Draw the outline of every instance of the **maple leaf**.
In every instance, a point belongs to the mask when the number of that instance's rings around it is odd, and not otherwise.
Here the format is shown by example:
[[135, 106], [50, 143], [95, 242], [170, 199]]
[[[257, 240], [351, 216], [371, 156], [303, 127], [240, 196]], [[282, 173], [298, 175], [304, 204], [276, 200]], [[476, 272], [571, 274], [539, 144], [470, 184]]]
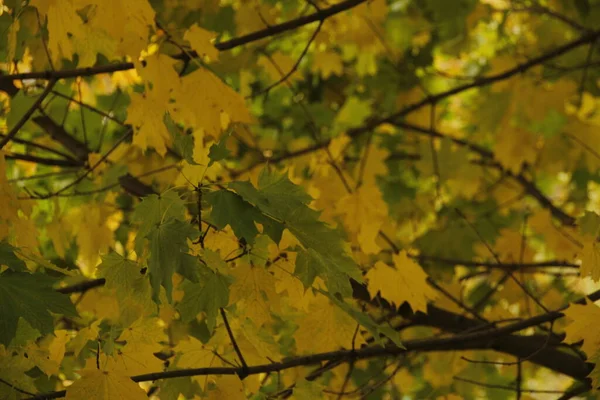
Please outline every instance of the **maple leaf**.
[[189, 321], [196, 317], [199, 313], [204, 312], [206, 315], [206, 323], [208, 328], [211, 333], [216, 324], [216, 320], [219, 309], [227, 306], [229, 302], [231, 278], [220, 273], [210, 271], [205, 279], [199, 284], [189, 282], [185, 282], [183, 288], [185, 295], [178, 307], [184, 321]]
[[232, 270], [231, 274], [236, 278], [231, 287], [231, 291], [230, 304], [236, 304], [243, 309], [243, 315], [250, 319], [257, 327], [261, 327], [265, 323], [271, 320], [271, 312], [277, 313], [280, 309], [279, 301], [279, 297], [275, 289], [275, 279], [272, 274], [267, 271], [267, 269], [259, 266], [253, 266], [248, 263], [243, 263]]
[[369, 292], [373, 298], [380, 292], [382, 297], [391, 301], [398, 307], [406, 300], [416, 312], [418, 310], [425, 312], [427, 311], [427, 302], [436, 298], [437, 294], [427, 283], [427, 275], [419, 265], [408, 257], [406, 251], [403, 251], [398, 254], [393, 255], [394, 267], [391, 267], [380, 261], [375, 264], [367, 273], [366, 277], [368, 281], [368, 286]]
[[[357, 324], [349, 315], [336, 306], [331, 303], [327, 296], [322, 295], [318, 295], [310, 305], [308, 314], [306, 314], [297, 322], [299, 326], [294, 335], [297, 349], [299, 353], [304, 353], [334, 351], [340, 348], [352, 348], [352, 342]], [[360, 344], [362, 340], [359, 336], [356, 345]]]
[[171, 144], [171, 136], [167, 128], [164, 123], [164, 118], [165, 112], [164, 108], [166, 104], [164, 99], [151, 94], [132, 94], [131, 104], [128, 109], [127, 123], [131, 124], [135, 129], [133, 143], [138, 146], [143, 150], [152, 147], [162, 156], [166, 155], [167, 146]]
[[23, 318], [29, 322], [31, 326], [44, 334], [52, 332], [54, 325], [53, 318], [50, 312], [76, 318], [77, 312], [68, 297], [54, 291], [52, 287], [54, 280], [45, 275], [6, 271], [0, 275], [0, 314], [2, 323], [0, 325], [0, 344], [8, 345], [15, 335], [19, 318]]
[[344, 225], [349, 231], [358, 235], [358, 242], [362, 249], [367, 253], [376, 253], [381, 249], [376, 243], [376, 239], [388, 213], [387, 204], [383, 201], [381, 193], [377, 186], [369, 186], [363, 185], [356, 191], [341, 198], [336, 205], [338, 212], [344, 216]]
[[258, 180], [258, 189], [249, 182], [233, 182], [228, 185], [247, 201], [253, 204], [266, 215], [281, 221], [286, 228], [295, 236], [306, 250], [299, 253], [296, 262], [296, 274], [300, 276], [305, 286], [309, 286], [317, 275], [322, 272], [331, 291], [347, 295], [351, 293], [350, 283], [347, 277], [351, 277], [358, 281], [363, 280], [354, 261], [346, 254], [341, 237], [335, 231], [319, 220], [319, 213], [309, 208], [307, 204], [311, 199], [300, 186], [293, 184], [284, 174], [270, 173], [267, 169], [263, 169]]
[[93, 367], [81, 371], [81, 377], [68, 388], [66, 395], [66, 400], [75, 400], [83, 398], [93, 400], [101, 400], [122, 398], [123, 399], [139, 400], [147, 398], [146, 393], [135, 383], [127, 376], [117, 372], [99, 369]]
[[152, 255], [148, 262], [148, 266], [153, 293], [153, 299], [158, 300], [161, 284], [166, 290], [167, 298], [170, 303], [173, 288], [172, 277], [176, 271], [187, 268], [186, 264], [193, 261], [184, 253], [188, 250], [187, 239], [193, 240], [198, 237], [199, 233], [194, 227], [187, 223], [179, 220], [172, 219], [157, 226], [148, 233], [149, 245], [150, 251]]
[[182, 78], [180, 84], [173, 91], [172, 96], [175, 101], [169, 105], [169, 109], [174, 119], [196, 128], [201, 129], [209, 135], [215, 138], [219, 138], [222, 131], [222, 113], [226, 113], [232, 121], [248, 123], [252, 120], [242, 97], [208, 70], [200, 69]]
[[595, 281], [600, 280], [600, 245], [595, 236], [590, 235], [586, 235], [583, 240], [583, 248], [580, 255], [582, 262], [580, 272], [582, 277], [589, 276]]
[[241, 400], [246, 399], [245, 391], [244, 386], [241, 380], [236, 376], [223, 376], [218, 378], [217, 378], [215, 382], [216, 388], [208, 392], [208, 400]]
[[218, 51], [212, 44], [212, 42], [217, 35], [213, 32], [208, 31], [202, 28], [197, 25], [194, 25], [188, 29], [184, 35], [184, 39], [190, 42], [192, 48], [197, 51], [197, 53], [212, 60], [218, 60]]

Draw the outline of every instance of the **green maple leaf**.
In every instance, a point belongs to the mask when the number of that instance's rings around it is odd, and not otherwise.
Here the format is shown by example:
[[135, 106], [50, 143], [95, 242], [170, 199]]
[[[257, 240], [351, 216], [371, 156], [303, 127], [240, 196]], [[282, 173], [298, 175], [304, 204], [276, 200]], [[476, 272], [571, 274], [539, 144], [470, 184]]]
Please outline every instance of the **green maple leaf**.
[[56, 292], [52, 287], [54, 279], [42, 274], [34, 274], [7, 271], [0, 275], [0, 343], [7, 346], [14, 337], [17, 329], [19, 318], [23, 318], [34, 328], [44, 334], [54, 332], [54, 321], [50, 312], [76, 318], [77, 314], [74, 306], [67, 295]]
[[153, 297], [157, 303], [161, 284], [166, 290], [167, 299], [171, 302], [172, 286], [172, 277], [174, 273], [180, 270], [188, 271], [190, 259], [185, 254], [188, 250], [187, 239], [193, 239], [197, 238], [199, 234], [198, 230], [188, 223], [180, 220], [171, 219], [170, 221], [159, 225], [152, 230], [148, 235], [150, 242], [150, 256], [148, 263], [151, 284], [153, 291]]
[[6, 241], [2, 241], [0, 244], [0, 265], [5, 265], [12, 270], [18, 272], [23, 272], [27, 270], [26, 263], [15, 255], [16, 248], [11, 245]]
[[118, 254], [113, 252], [102, 256], [102, 263], [97, 267], [99, 276], [106, 278], [105, 287], [116, 290], [116, 294], [119, 302], [123, 302], [127, 297], [134, 297], [143, 300], [148, 293], [148, 286], [147, 276], [141, 272], [141, 267], [136, 261], [129, 260]]
[[247, 201], [253, 204], [257, 207], [264, 213], [280, 220], [285, 220], [292, 219], [295, 212], [299, 209], [306, 208], [308, 203], [312, 202], [312, 198], [306, 193], [302, 187], [294, 184], [289, 180], [285, 174], [279, 174], [275, 172], [270, 172], [267, 168], [263, 168], [259, 176], [257, 189], [249, 181], [237, 182], [231, 182], [228, 186], [234, 190], [239, 194]]
[[205, 197], [206, 201], [212, 206], [212, 211], [210, 215], [210, 221], [219, 229], [223, 229], [229, 224], [238, 238], [244, 238], [248, 243], [252, 244], [259, 232], [255, 224], [257, 222], [262, 224], [265, 232], [277, 243], [281, 240], [282, 233], [284, 227], [278, 222], [264, 215], [256, 208], [238, 195], [228, 190], [220, 190], [209, 193]]
[[194, 144], [194, 139], [192, 135], [176, 134], [173, 141], [175, 149], [181, 156], [185, 160], [192, 165], [200, 165], [194, 160], [193, 156]]
[[206, 315], [206, 325], [211, 333], [216, 325], [216, 319], [220, 308], [227, 307], [229, 300], [229, 287], [232, 281], [232, 278], [217, 272], [209, 271], [203, 284], [185, 282], [183, 288], [185, 295], [178, 307], [183, 321], [188, 322], [195, 318], [199, 313], [204, 312]]
[[228, 185], [247, 201], [253, 204], [264, 214], [280, 221], [300, 242], [306, 251], [299, 252], [296, 262], [296, 273], [308, 288], [316, 276], [322, 276], [325, 280], [330, 291], [344, 295], [351, 295], [351, 288], [348, 277], [362, 282], [362, 276], [356, 264], [346, 252], [343, 240], [339, 233], [319, 220], [320, 213], [309, 208], [308, 203], [313, 200], [301, 187], [292, 183], [285, 174], [271, 173], [265, 167], [259, 176], [257, 189], [249, 181], [241, 182], [233, 182]]
[[136, 206], [132, 218], [137, 221], [141, 222], [136, 238], [136, 253], [142, 254], [143, 240], [150, 232], [154, 228], [158, 225], [173, 218], [180, 220], [184, 220], [185, 214], [185, 205], [179, 195], [173, 191], [169, 191], [159, 195], [153, 194], [145, 197], [140, 204]]
[[209, 167], [215, 162], [220, 161], [230, 156], [230, 152], [226, 147], [226, 138], [222, 138], [219, 143], [215, 143], [210, 147], [208, 157], [210, 158]]

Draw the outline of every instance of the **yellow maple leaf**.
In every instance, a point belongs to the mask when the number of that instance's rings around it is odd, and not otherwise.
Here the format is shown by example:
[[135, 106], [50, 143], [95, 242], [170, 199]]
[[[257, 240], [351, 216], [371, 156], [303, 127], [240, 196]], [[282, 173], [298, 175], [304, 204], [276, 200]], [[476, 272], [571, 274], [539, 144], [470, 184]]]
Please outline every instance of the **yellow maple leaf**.
[[266, 268], [259, 266], [252, 266], [247, 263], [242, 263], [232, 270], [232, 274], [235, 278], [235, 282], [231, 285], [230, 292], [230, 304], [235, 304], [243, 310], [241, 314], [253, 321], [256, 326], [260, 327], [265, 323], [271, 320], [271, 312], [278, 312], [280, 308], [279, 303], [280, 299], [275, 289], [275, 279], [272, 274], [268, 272]]
[[[6, 174], [6, 168], [5, 153], [0, 150], [0, 220], [4, 220], [6, 224], [18, 217], [19, 201], [14, 190], [8, 181]], [[4, 238], [7, 235], [0, 235], [0, 239]]]
[[204, 57], [208, 57], [209, 60], [217, 60], [219, 52], [212, 43], [215, 38], [216, 38], [217, 34], [213, 32], [204, 29], [195, 24], [187, 30], [183, 39], [189, 41], [192, 48], [200, 55]]
[[[352, 348], [352, 342], [357, 324], [348, 314], [333, 304], [323, 295], [317, 295], [313, 300], [309, 307], [309, 311], [297, 322], [299, 327], [294, 336], [298, 353], [314, 353], [332, 351], [342, 348]], [[360, 335], [356, 336], [355, 347], [359, 347], [364, 341]]]
[[182, 78], [180, 83], [173, 91], [174, 102], [168, 105], [174, 119], [193, 127], [204, 130], [206, 134], [216, 139], [220, 138], [221, 130], [227, 126], [222, 121], [222, 113], [226, 114], [232, 122], [250, 123], [252, 119], [243, 99], [240, 94], [236, 92], [210, 71], [201, 68]]
[[379, 260], [374, 267], [367, 272], [368, 288], [370, 295], [374, 298], [379, 291], [382, 297], [392, 302], [398, 307], [406, 300], [416, 312], [418, 310], [425, 312], [427, 311], [427, 301], [435, 299], [438, 294], [427, 283], [427, 275], [419, 265], [408, 257], [406, 251], [403, 251], [398, 254], [393, 255], [394, 269]]
[[246, 398], [244, 386], [241, 380], [236, 376], [227, 375], [227, 376], [218, 377], [215, 381], [216, 389], [208, 391], [208, 400], [245, 400]]
[[150, 147], [154, 148], [159, 155], [164, 156], [171, 141], [171, 136], [164, 123], [165, 105], [165, 98], [161, 98], [150, 94], [146, 95], [131, 93], [131, 102], [128, 108], [128, 114], [126, 122], [130, 124], [134, 127], [135, 131], [133, 139], [133, 144], [144, 150]]
[[557, 258], [564, 259], [571, 259], [581, 251], [577, 243], [582, 241], [579, 233], [574, 229], [563, 226], [558, 227], [552, 222], [553, 218], [549, 210], [543, 209], [535, 212], [528, 220], [528, 225], [539, 234], [544, 236], [546, 247], [554, 253]]
[[[33, 379], [25, 373], [36, 366], [35, 362], [28, 357], [23, 349], [7, 349], [2, 345], [0, 345], [0, 376], [5, 381], [10, 383], [23, 390], [26, 390], [30, 392], [36, 392], [36, 387]], [[5, 397], [11, 399], [16, 397]], [[16, 390], [12, 392], [16, 395]], [[1, 392], [4, 396], [4, 391]]]
[[81, 352], [86, 345], [87, 345], [88, 341], [97, 340], [99, 335], [99, 326], [102, 320], [98, 320], [94, 322], [89, 326], [81, 329], [77, 332], [77, 336], [69, 341], [69, 349], [73, 351], [74, 355], [77, 357]]
[[113, 231], [118, 227], [110, 224], [112, 218], [116, 215], [113, 208], [106, 204], [101, 204], [87, 203], [76, 209], [72, 209], [66, 217], [68, 222], [73, 228], [79, 250], [78, 266], [87, 274], [92, 272], [102, 252], [106, 252], [113, 241]]
[[516, 174], [520, 172], [523, 163], [534, 164], [539, 150], [536, 146], [536, 137], [531, 133], [516, 126], [505, 125], [504, 128], [499, 130], [496, 136], [496, 145], [494, 151], [494, 157], [507, 169]]
[[138, 343], [132, 342], [119, 349], [115, 350], [113, 356], [108, 356], [104, 354], [100, 354], [100, 364], [102, 368], [129, 376], [144, 374], [159, 371], [164, 367], [163, 362], [153, 354], [162, 350], [162, 345], [156, 344]]
[[188, 339], [180, 341], [174, 349], [176, 354], [180, 354], [177, 360], [177, 366], [180, 368], [198, 368], [218, 366], [222, 365], [222, 363], [213, 350], [213, 346], [205, 345], [197, 339], [193, 337], [189, 337]]
[[362, 250], [366, 253], [371, 254], [379, 252], [380, 248], [376, 243], [376, 239], [381, 228], [388, 214], [387, 203], [383, 200], [382, 195], [378, 187], [374, 185], [369, 186], [363, 185], [356, 191], [343, 197], [337, 202], [335, 206], [339, 213], [344, 216], [344, 224], [348, 231], [358, 236], [358, 242]]
[[56, 330], [53, 335], [48, 335], [38, 342], [30, 342], [24, 349], [27, 355], [45, 374], [49, 376], [58, 374], [60, 366], [64, 356], [66, 344], [70, 338], [70, 334], [65, 330]]
[[320, 73], [323, 79], [326, 79], [333, 75], [339, 76], [343, 74], [343, 62], [341, 56], [337, 52], [333, 51], [323, 51], [315, 54], [313, 58], [313, 62], [311, 66], [311, 71]]
[[145, 81], [146, 93], [152, 93], [154, 99], [162, 99], [162, 103], [163, 113], [172, 91], [180, 84], [179, 76], [175, 69], [176, 60], [163, 54], [157, 53], [144, 57], [144, 64], [136, 65], [136, 70], [141, 78]]
[[280, 358], [278, 346], [273, 339], [265, 332], [256, 327], [251, 320], [247, 319], [242, 322], [238, 319], [235, 319], [230, 322], [238, 346], [246, 361], [249, 365], [266, 363], [275, 361], [279, 361]]
[[80, 372], [82, 377], [67, 388], [66, 395], [66, 400], [77, 400], [81, 399], [94, 400], [124, 399], [133, 400], [147, 400], [147, 396], [137, 383], [133, 382], [128, 376], [112, 371], [102, 369], [98, 369], [93, 366]]
[[119, 54], [137, 59], [141, 51], [147, 47], [150, 32], [150, 28], [154, 26], [155, 16], [155, 12], [148, 0], [136, 0], [124, 2], [120, 0], [97, 0], [89, 2], [95, 6], [93, 15], [88, 21], [89, 25], [99, 31], [103, 30], [116, 41]]
[[586, 235], [583, 239], [583, 248], [580, 256], [582, 263], [580, 269], [581, 278], [582, 277], [590, 276], [596, 283], [600, 278], [600, 244], [594, 235]]
[[571, 321], [565, 328], [566, 337], [565, 340], [570, 343], [584, 340], [581, 348], [589, 357], [600, 351], [600, 330], [598, 330], [597, 325], [600, 318], [600, 307], [592, 303], [584, 305], [576, 304], [572, 304], [563, 312]]

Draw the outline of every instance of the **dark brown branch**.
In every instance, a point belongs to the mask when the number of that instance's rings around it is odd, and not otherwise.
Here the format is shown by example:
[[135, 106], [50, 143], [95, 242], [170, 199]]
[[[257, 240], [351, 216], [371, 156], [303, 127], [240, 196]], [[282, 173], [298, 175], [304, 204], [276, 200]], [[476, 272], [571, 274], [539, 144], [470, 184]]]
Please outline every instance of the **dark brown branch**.
[[[71, 156], [58, 150], [52, 148], [32, 141], [13, 137], [12, 142], [36, 148], [62, 157], [66, 159], [72, 160], [75, 162], [77, 161]], [[5, 137], [6, 135], [0, 133], [0, 137]]]
[[[569, 306], [496, 328], [493, 323], [484, 323], [438, 308], [430, 303], [427, 314], [417, 313], [412, 316], [414, 324], [431, 326], [457, 335], [443, 338], [431, 338], [405, 342], [406, 351], [439, 351], [469, 349], [491, 349], [523, 358], [545, 367], [580, 380], [585, 379], [591, 368], [578, 356], [552, 348], [561, 342], [554, 336], [549, 339], [548, 335], [519, 336], [511, 334], [525, 329], [554, 321], [565, 315], [561, 312]], [[288, 362], [248, 367], [248, 374], [275, 372], [301, 365], [308, 365], [323, 361], [348, 360], [353, 354], [359, 359], [403, 354], [404, 350], [389, 347], [370, 347], [353, 351], [349, 350], [293, 358]], [[134, 378], [138, 381], [203, 374], [238, 374], [240, 368], [209, 368], [152, 374], [153, 379], [146, 375]], [[370, 302], [396, 312], [396, 310], [383, 299], [372, 300], [366, 287], [352, 280], [354, 298], [361, 301]], [[70, 294], [84, 291], [104, 285], [104, 279], [97, 279], [58, 289], [60, 293]], [[600, 300], [600, 289], [586, 297], [592, 301]], [[549, 340], [548, 346], [540, 350], [540, 343]], [[581, 304], [585, 302], [585, 297], [575, 303]], [[461, 332], [477, 330], [467, 334], [461, 334]]]
[[516, 392], [518, 390], [524, 393], [534, 393], [557, 394], [562, 394], [562, 391], [554, 390], [548, 390], [526, 389], [518, 387], [512, 387], [503, 385], [499, 385], [489, 384], [484, 382], [480, 382], [464, 378], [458, 377], [454, 377], [454, 380], [460, 381], [473, 384], [478, 386], [495, 389], [507, 390]]
[[248, 376], [248, 366], [246, 362], [236, 341], [230, 326], [224, 309], [220, 307], [220, 312], [225, 326], [231, 342], [238, 357], [240, 361], [241, 365], [241, 370], [238, 375], [241, 381]]
[[72, 160], [58, 159], [48, 158], [30, 155], [26, 154], [14, 153], [8, 153], [4, 156], [8, 159], [11, 159], [24, 161], [31, 162], [42, 165], [54, 166], [69, 167], [79, 167], [82, 165], [76, 161]]
[[[254, 32], [226, 41], [214, 44], [219, 51], [226, 51], [256, 41], [277, 35], [317, 21], [322, 21], [334, 15], [352, 8], [366, 1], [367, 0], [346, 0], [325, 9], [322, 9], [312, 14], [304, 16]], [[0, 76], [0, 85], [6, 81], [22, 80], [27, 79], [44, 79], [48, 80], [69, 78], [98, 75], [98, 74], [129, 70], [134, 68], [134, 63], [117, 63], [112, 64], [68, 70], [33, 72]], [[196, 56], [192, 51], [191, 55]]]
[[485, 159], [490, 160], [485, 165], [495, 169], [517, 181], [525, 191], [528, 194], [538, 201], [541, 206], [549, 210], [553, 216], [559, 220], [563, 225], [570, 226], [574, 226], [576, 222], [575, 218], [569, 215], [560, 208], [553, 204], [551, 200], [543, 194], [536, 185], [523, 175], [523, 171], [516, 175], [510, 171], [505, 169], [499, 162], [495, 161], [493, 153], [475, 144], [462, 139], [455, 138], [427, 128], [403, 122], [392, 122], [395, 126], [432, 137], [441, 138], [447, 138], [456, 144], [465, 147], [481, 156]]
[[0, 383], [4, 384], [4, 385], [8, 386], [14, 390], [20, 393], [31, 396], [34, 396], [34, 394], [19, 388], [16, 386], [5, 380], [1, 378], [0, 379]]
[[56, 289], [56, 291], [63, 294], [84, 293], [89, 290], [95, 288], [104, 286], [106, 279], [102, 278], [91, 280], [87, 280], [80, 283], [65, 287]]
[[[357, 137], [376, 128], [381, 125], [388, 123], [399, 125], [400, 124], [397, 120], [427, 105], [438, 102], [454, 95], [473, 88], [481, 87], [510, 78], [516, 75], [548, 61], [574, 49], [580, 46], [597, 40], [600, 36], [600, 29], [589, 33], [573, 41], [545, 53], [522, 64], [498, 74], [478, 79], [473, 82], [459, 86], [441, 93], [427, 97], [419, 102], [414, 103], [387, 117], [378, 119], [372, 119], [362, 126], [348, 130], [348, 134], [352, 137]], [[314, 152], [329, 146], [330, 140], [325, 140], [321, 142], [306, 148], [284, 154], [278, 157], [266, 158], [260, 160], [243, 169], [237, 171], [232, 174], [234, 178], [253, 169], [266, 162], [271, 162], [275, 163]], [[470, 148], [470, 149], [481, 154], [487, 153], [489, 157], [493, 157], [493, 154], [487, 150], [478, 146]], [[451, 138], [455, 143], [459, 143], [461, 139]], [[570, 217], [565, 219], [570, 222]]]
[[490, 268], [505, 269], [526, 269], [545, 268], [545, 267], [580, 268], [577, 264], [561, 260], [550, 260], [538, 262], [506, 263], [498, 264], [497, 262], [451, 259], [440, 257], [424, 255], [412, 256], [420, 262], [435, 262], [453, 265], [461, 265], [467, 267], [477, 267], [477, 266]]
[[427, 105], [433, 104], [452, 96], [468, 90], [489, 85], [493, 83], [508, 79], [514, 76], [527, 71], [532, 68], [545, 62], [562, 55], [585, 44], [593, 42], [600, 38], [600, 30], [596, 30], [583, 35], [577, 39], [549, 51], [524, 63], [497, 74], [477, 79], [470, 83], [464, 84], [440, 93], [426, 97], [422, 100], [407, 106], [399, 111], [381, 119], [374, 119], [360, 127], [349, 130], [348, 134], [353, 137], [372, 130], [381, 125], [387, 123], [394, 123], [401, 118]]
[[[312, 365], [324, 362], [339, 360], [345, 362], [356, 360], [380, 357], [391, 357], [417, 351], [448, 351], [472, 349], [487, 349], [494, 348], [494, 343], [498, 340], [502, 341], [502, 336], [527, 328], [526, 324], [516, 327], [512, 324], [505, 327], [465, 334], [454, 335], [449, 337], [417, 339], [404, 342], [405, 349], [392, 345], [367, 347], [356, 350], [342, 350], [288, 358], [283, 361], [247, 367], [248, 375], [277, 372], [296, 367]], [[130, 377], [135, 382], [153, 381], [160, 379], [206, 375], [239, 375], [244, 372], [244, 367], [211, 367], [207, 368], [185, 369], [158, 372]], [[583, 379], [589, 373], [589, 369], [582, 360], [577, 357], [565, 354], [561, 357], [559, 352], [554, 352], [558, 354], [556, 361], [564, 362], [567, 357], [580, 366], [577, 370], [562, 372], [577, 379]], [[60, 398], [66, 396], [66, 390], [31, 397], [27, 400], [36, 400]], [[529, 342], [533, 339], [538, 342], [539, 338], [528, 336], [510, 336], [513, 340]], [[550, 366], [550, 368], [557, 367], [565, 371], [564, 364]]]

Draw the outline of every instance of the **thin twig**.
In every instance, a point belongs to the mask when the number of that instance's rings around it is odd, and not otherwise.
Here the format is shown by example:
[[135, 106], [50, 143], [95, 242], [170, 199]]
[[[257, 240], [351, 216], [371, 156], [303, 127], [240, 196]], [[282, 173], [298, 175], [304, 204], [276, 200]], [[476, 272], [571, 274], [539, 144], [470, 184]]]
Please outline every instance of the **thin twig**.
[[249, 372], [248, 366], [246, 362], [236, 341], [230, 326], [227, 319], [226, 314], [223, 308], [220, 308], [220, 312], [225, 326], [231, 342], [238, 357], [242, 366], [237, 375], [238, 375], [241, 381], [248, 376]]

